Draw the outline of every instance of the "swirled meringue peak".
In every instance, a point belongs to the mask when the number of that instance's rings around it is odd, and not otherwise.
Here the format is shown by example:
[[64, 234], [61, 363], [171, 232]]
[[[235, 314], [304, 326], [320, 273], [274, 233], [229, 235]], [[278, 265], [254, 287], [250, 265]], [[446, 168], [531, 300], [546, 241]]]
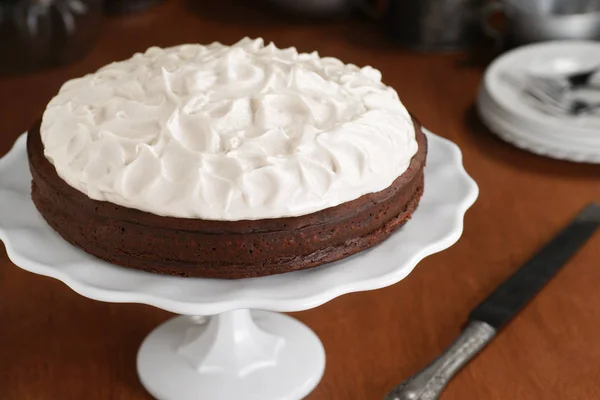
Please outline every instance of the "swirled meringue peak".
[[191, 44], [162, 49], [153, 47], [126, 60], [110, 64], [89, 75], [66, 82], [44, 111], [41, 133], [46, 156], [64, 181], [91, 198], [164, 216], [213, 220], [249, 220], [297, 216], [319, 211], [389, 187], [406, 170], [417, 149], [414, 126], [409, 115], [394, 90], [381, 82], [381, 72], [368, 66], [361, 68], [330, 57], [322, 58], [316, 53], [298, 53], [295, 48], [279, 49], [272, 43], [265, 46], [262, 39], [245, 39], [231, 46], [215, 43], [208, 45]]

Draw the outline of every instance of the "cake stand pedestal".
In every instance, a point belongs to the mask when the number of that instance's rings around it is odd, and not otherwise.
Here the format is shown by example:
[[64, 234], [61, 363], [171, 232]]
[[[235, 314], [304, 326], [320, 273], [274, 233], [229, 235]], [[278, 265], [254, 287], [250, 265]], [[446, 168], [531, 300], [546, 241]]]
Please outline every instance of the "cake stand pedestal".
[[311, 309], [346, 293], [376, 289], [394, 284], [406, 277], [424, 257], [443, 250], [455, 243], [462, 233], [464, 214], [478, 196], [477, 186], [463, 169], [461, 152], [456, 145], [427, 131], [429, 150], [425, 175], [425, 191], [418, 208], [409, 222], [381, 244], [343, 260], [308, 270], [254, 279], [224, 280], [173, 277], [118, 267], [91, 256], [67, 243], [45, 223], [30, 199], [30, 176], [25, 148], [25, 135], [19, 138], [12, 149], [0, 162], [0, 238], [5, 244], [9, 257], [17, 266], [34, 273], [59, 279], [82, 296], [101, 301], [147, 304], [182, 315], [166, 322], [149, 334], [140, 347], [137, 362], [139, 376], [146, 389], [158, 400], [297, 400], [307, 395], [318, 383], [324, 371], [325, 359], [323, 347], [316, 335], [299, 321], [280, 313]]
[[325, 365], [325, 353], [320, 340], [309, 328], [293, 318], [280, 313], [242, 309], [228, 312], [207, 318], [180, 316], [163, 323], [144, 340], [138, 354], [137, 363], [139, 377], [146, 388], [155, 398], [189, 400], [212, 399], [301, 399], [310, 393], [321, 379]]

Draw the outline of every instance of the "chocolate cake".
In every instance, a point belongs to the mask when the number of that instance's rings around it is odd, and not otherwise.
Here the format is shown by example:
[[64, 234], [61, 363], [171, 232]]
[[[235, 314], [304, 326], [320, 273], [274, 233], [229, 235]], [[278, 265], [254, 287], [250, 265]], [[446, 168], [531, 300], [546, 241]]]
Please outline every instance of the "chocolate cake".
[[[135, 68], [117, 63], [102, 72], [66, 84], [49, 105], [43, 119], [29, 130], [27, 148], [32, 176], [32, 198], [41, 215], [66, 241], [97, 257], [125, 267], [178, 276], [232, 279], [263, 276], [310, 268], [347, 257], [381, 242], [410, 218], [423, 192], [423, 172], [427, 151], [426, 138], [419, 125], [402, 106], [392, 89], [380, 83], [378, 73], [326, 59], [322, 64], [317, 55], [304, 55], [246, 40], [231, 47], [176, 48], [177, 56], [164, 50], [149, 50], [147, 60], [138, 54]], [[228, 93], [223, 85], [215, 98], [227, 97], [225, 109], [207, 111], [205, 93], [213, 93], [205, 87], [206, 74], [196, 69], [222, 57], [220, 51], [227, 54], [226, 70], [237, 56], [258, 65], [265, 56], [269, 63], [264, 70], [295, 68], [294, 77], [304, 74], [298, 88], [291, 88], [287, 75], [278, 73], [260, 82], [260, 95], [254, 86], [245, 93], [246, 82], [238, 83], [238, 93]], [[159, 83], [169, 89], [164, 99], [145, 101], [157, 92], [148, 85], [154, 79], [149, 72], [140, 80], [144, 84], [119, 92], [131, 78], [127, 74], [158, 61], [163, 80], [190, 66], [190, 58], [195, 68], [191, 76], [203, 76], [189, 88], [186, 79]], [[348, 97], [347, 103], [333, 114], [322, 112], [319, 92], [308, 79], [331, 85], [324, 89], [324, 99]], [[190, 119], [211, 116], [209, 128]], [[251, 114], [248, 118], [239, 100], [247, 98]], [[297, 97], [310, 92], [310, 97], [297, 104]], [[168, 157], [174, 145], [177, 157]], [[274, 104], [270, 102], [273, 90], [277, 93]], [[256, 72], [241, 68], [238, 74]], [[107, 84], [118, 88], [109, 93]], [[314, 108], [304, 110], [304, 102]], [[337, 118], [323, 121], [335, 113]], [[321, 77], [309, 74], [314, 69]], [[218, 136], [216, 144], [208, 140]]]

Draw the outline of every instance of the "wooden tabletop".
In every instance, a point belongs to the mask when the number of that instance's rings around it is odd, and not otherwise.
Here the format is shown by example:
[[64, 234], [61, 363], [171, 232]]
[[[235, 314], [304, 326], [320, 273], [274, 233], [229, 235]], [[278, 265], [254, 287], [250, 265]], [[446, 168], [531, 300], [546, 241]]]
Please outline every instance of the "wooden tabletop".
[[[391, 387], [421, 368], [456, 338], [470, 310], [591, 200], [600, 200], [600, 167], [546, 159], [515, 149], [492, 136], [476, 119], [472, 106], [484, 67], [466, 54], [420, 55], [396, 48], [374, 25], [364, 21], [339, 21], [320, 24], [294, 23], [250, 9], [253, 2], [211, 1], [197, 13], [191, 12], [182, 1], [170, 0], [147, 14], [109, 19], [98, 43], [85, 60], [65, 68], [19, 77], [0, 79], [0, 156], [9, 150], [15, 139], [37, 118], [62, 82], [152, 46], [166, 46], [189, 42], [207, 43], [217, 40], [230, 45], [245, 35], [275, 41], [279, 47], [295, 46], [302, 51], [318, 50], [321, 55], [334, 56], [359, 65], [372, 65], [382, 70], [385, 81], [397, 90], [406, 106], [431, 130], [457, 143], [463, 151], [465, 167], [480, 185], [481, 196], [466, 216], [463, 236], [456, 245], [421, 262], [408, 278], [386, 289], [343, 296], [315, 309], [293, 314], [319, 334], [328, 355], [324, 379], [308, 398], [312, 400], [380, 400]], [[13, 265], [0, 245], [0, 400], [112, 399], [121, 400], [151, 399], [136, 378], [135, 355], [143, 337], [172, 315], [150, 306], [100, 303], [78, 295], [58, 281], [30, 274]], [[443, 400], [494, 399], [600, 399], [600, 235], [595, 236], [524, 311], [470, 364], [448, 385]]]

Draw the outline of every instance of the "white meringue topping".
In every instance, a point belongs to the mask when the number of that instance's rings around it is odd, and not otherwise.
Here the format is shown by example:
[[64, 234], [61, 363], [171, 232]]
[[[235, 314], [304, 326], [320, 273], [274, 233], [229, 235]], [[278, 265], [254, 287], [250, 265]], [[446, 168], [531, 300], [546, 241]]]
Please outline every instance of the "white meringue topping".
[[393, 89], [383, 84], [379, 70], [343, 63], [335, 58], [320, 58], [317, 53], [298, 53], [295, 48], [278, 49], [272, 43], [264, 47], [262, 39], [252, 40], [246, 38], [231, 46], [214, 43], [210, 45], [184, 45], [163, 49], [154, 47], [127, 60], [110, 64], [89, 75], [66, 82], [49, 104], [43, 116], [41, 134], [46, 156], [54, 165], [59, 176], [71, 186], [92, 198], [164, 216], [213, 220], [246, 220], [299, 216], [319, 211], [389, 187], [407, 168], [417, 149], [414, 127], [409, 114]]

